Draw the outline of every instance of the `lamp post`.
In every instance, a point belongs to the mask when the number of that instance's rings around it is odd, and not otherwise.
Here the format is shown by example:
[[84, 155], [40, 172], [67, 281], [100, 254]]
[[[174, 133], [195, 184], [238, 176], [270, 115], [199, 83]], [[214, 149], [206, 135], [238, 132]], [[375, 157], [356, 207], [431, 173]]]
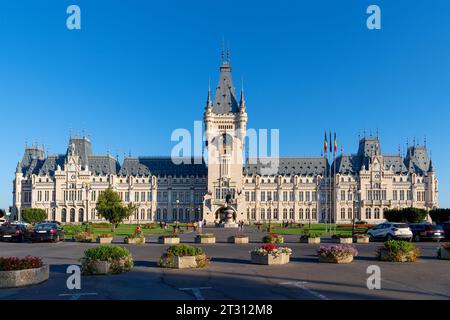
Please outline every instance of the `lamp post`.
[[357, 199], [356, 200], [356, 195], [354, 186], [352, 186], [352, 192], [354, 200], [353, 203], [353, 215], [352, 219], [353, 217], [352, 226], [352, 236], [354, 235], [355, 229], [355, 220], [356, 214], [355, 207], [356, 209], [355, 204], [355, 203]]

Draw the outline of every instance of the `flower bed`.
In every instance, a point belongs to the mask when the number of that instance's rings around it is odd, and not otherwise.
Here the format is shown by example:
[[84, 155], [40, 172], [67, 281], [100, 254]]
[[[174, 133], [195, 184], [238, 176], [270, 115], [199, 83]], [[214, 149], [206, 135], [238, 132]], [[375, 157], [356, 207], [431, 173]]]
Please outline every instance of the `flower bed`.
[[353, 236], [353, 241], [357, 243], [369, 243], [370, 241], [370, 237], [368, 235], [364, 234], [356, 234], [354, 235]]
[[351, 235], [347, 235], [337, 234], [332, 236], [332, 240], [334, 243], [347, 244], [351, 244], [353, 243], [353, 239]]
[[97, 236], [97, 243], [104, 244], [110, 244], [112, 242], [113, 238], [114, 237], [110, 234], [101, 234]]
[[169, 247], [166, 251], [160, 258], [157, 264], [162, 267], [169, 268], [183, 269], [186, 268], [201, 268], [205, 267], [209, 264], [209, 260], [202, 249], [187, 245], [178, 244]]
[[249, 237], [247, 236], [241, 235], [237, 235], [235, 236], [231, 236], [228, 238], [228, 242], [230, 243], [241, 244], [248, 244], [249, 242]]
[[204, 233], [206, 234], [200, 234], [195, 237], [195, 241], [196, 243], [207, 244], [211, 244], [216, 243], [216, 239], [214, 235], [215, 234], [208, 233]]
[[320, 235], [317, 233], [306, 233], [308, 234], [301, 235], [300, 240], [301, 243], [315, 244], [319, 244], [321, 241]]
[[0, 288], [12, 288], [38, 284], [48, 280], [49, 276], [49, 266], [43, 264], [41, 258], [28, 256], [24, 258], [12, 257], [0, 257]]
[[351, 263], [356, 255], [357, 257], [358, 251], [352, 245], [344, 244], [337, 244], [339, 245], [325, 246], [321, 246], [317, 252], [318, 256], [319, 262], [344, 264], [342, 263]]
[[384, 261], [397, 262], [414, 262], [420, 254], [420, 250], [410, 242], [399, 240], [389, 240], [384, 243], [384, 247], [380, 248], [377, 252], [377, 256], [380, 260]]
[[82, 265], [81, 268], [83, 275], [112, 274], [115, 274], [130, 271], [133, 266], [133, 260], [130, 252], [126, 248], [110, 245], [101, 245], [97, 247], [85, 250], [85, 256], [80, 259]]
[[250, 251], [251, 255], [251, 262], [255, 264], [270, 265], [278, 265], [285, 264], [289, 263], [290, 257], [292, 253], [292, 249], [285, 247], [278, 247], [272, 244], [265, 244], [258, 248], [256, 248]]
[[145, 242], [145, 237], [142, 235], [129, 235], [125, 237], [124, 238], [124, 243], [127, 244], [144, 244]]
[[161, 244], [179, 244], [180, 242], [180, 237], [176, 235], [162, 235], [158, 237], [158, 242]]
[[444, 243], [439, 249], [438, 247], [437, 255], [439, 259], [448, 260], [450, 260], [450, 243]]
[[281, 244], [284, 243], [284, 237], [280, 235], [271, 233], [262, 238], [262, 242], [265, 243], [277, 244]]
[[82, 232], [75, 235], [74, 236], [74, 240], [78, 242], [93, 242], [95, 239], [94, 235], [89, 232]]

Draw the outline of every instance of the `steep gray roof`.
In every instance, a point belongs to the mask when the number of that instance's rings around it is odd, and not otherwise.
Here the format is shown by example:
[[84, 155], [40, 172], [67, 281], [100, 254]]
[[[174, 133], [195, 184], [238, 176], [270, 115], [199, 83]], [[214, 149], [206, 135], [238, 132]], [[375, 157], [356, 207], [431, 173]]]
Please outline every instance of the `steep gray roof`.
[[163, 176], [207, 176], [207, 169], [203, 160], [197, 158], [185, 159], [185, 163], [177, 164], [172, 161], [171, 157], [139, 157], [137, 158], [126, 158], [120, 171], [119, 174], [124, 176], [129, 175], [135, 176], [139, 175], [150, 176], [148, 175]]
[[278, 157], [278, 162], [269, 158], [248, 159], [244, 168], [244, 174], [249, 175], [323, 175], [328, 172], [329, 167], [326, 158], [322, 157]]
[[88, 157], [88, 161], [89, 165], [88, 166], [89, 170], [95, 174], [96, 175], [101, 175], [116, 174], [120, 171], [120, 166], [118, 162], [113, 157], [106, 155], [108, 156], [90, 156]]
[[408, 149], [407, 155], [405, 159], [405, 162], [408, 167], [412, 171], [419, 174], [420, 173], [428, 172], [430, 165], [430, 160], [425, 146], [413, 146]]
[[223, 61], [223, 62], [220, 68], [220, 73], [218, 83], [215, 94], [214, 98], [213, 107], [213, 112], [217, 114], [236, 113], [239, 111], [238, 105], [231, 75], [231, 67], [229, 61]]
[[70, 149], [70, 145], [73, 144], [74, 148], [74, 154], [78, 155], [80, 158], [80, 163], [83, 169], [84, 168], [89, 165], [88, 164], [89, 157], [92, 156], [92, 148], [90, 140], [89, 140], [84, 137], [71, 137], [69, 141], [68, 150], [67, 148], [66, 157], [68, 154]]

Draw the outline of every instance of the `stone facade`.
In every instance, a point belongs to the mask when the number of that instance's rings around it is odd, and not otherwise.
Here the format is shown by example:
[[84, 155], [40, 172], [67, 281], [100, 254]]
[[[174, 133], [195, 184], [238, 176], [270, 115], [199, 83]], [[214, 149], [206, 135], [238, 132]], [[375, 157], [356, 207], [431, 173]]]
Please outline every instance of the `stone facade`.
[[330, 221], [344, 223], [360, 220], [375, 223], [383, 221], [383, 211], [392, 208], [415, 207], [429, 209], [438, 207], [438, 182], [432, 163], [425, 146], [409, 146], [406, 157], [382, 154], [378, 136], [360, 138], [357, 154], [340, 154], [332, 164], [324, 157], [285, 157], [277, 159], [249, 158], [244, 162], [243, 156], [247, 126], [247, 112], [243, 89], [237, 99], [231, 76], [231, 67], [228, 59], [223, 59], [218, 83], [213, 100], [209, 89], [204, 114], [208, 167], [202, 159], [182, 159], [182, 164], [175, 164], [170, 157], [127, 157], [121, 165], [111, 156], [93, 155], [90, 137], [71, 137], [65, 155], [45, 156], [43, 149], [36, 146], [27, 147], [24, 156], [18, 164], [13, 185], [13, 214], [20, 220], [21, 209], [32, 207], [46, 209], [49, 219], [69, 223], [101, 220], [96, 211], [96, 203], [99, 196], [107, 187], [117, 191], [125, 204], [134, 203], [137, 209], [127, 222], [132, 223], [156, 221], [184, 221], [205, 220], [211, 224], [223, 220], [223, 210], [228, 194], [230, 206], [234, 209], [234, 219], [249, 222], [271, 222], [292, 221], [307, 223]]

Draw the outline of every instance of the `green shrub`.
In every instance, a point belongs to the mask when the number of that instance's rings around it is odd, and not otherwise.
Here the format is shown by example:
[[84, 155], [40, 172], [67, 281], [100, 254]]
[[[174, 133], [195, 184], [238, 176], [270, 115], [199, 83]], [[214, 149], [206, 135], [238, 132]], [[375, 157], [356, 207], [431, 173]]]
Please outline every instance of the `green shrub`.
[[393, 222], [400, 222], [419, 223], [423, 221], [427, 216], [428, 212], [424, 209], [415, 208], [407, 207], [409, 208], [397, 209], [393, 209], [384, 211], [384, 216], [388, 221]]
[[65, 235], [68, 236], [73, 236], [82, 232], [84, 232], [85, 228], [84, 226], [76, 225], [64, 225], [63, 227]]
[[106, 234], [100, 234], [99, 233], [98, 238], [109, 238], [113, 237], [112, 234], [108, 233], [104, 233]]
[[101, 245], [94, 248], [92, 248], [85, 250], [85, 257], [89, 259], [103, 261], [117, 260], [132, 256], [129, 250], [123, 247], [111, 245]]
[[284, 237], [280, 235], [274, 234], [271, 234], [267, 235], [262, 238], [262, 242], [265, 243], [280, 244], [284, 243]]
[[214, 238], [215, 236], [214, 234], [210, 233], [205, 233], [201, 234], [198, 234], [197, 237], [204, 238]]
[[445, 222], [450, 220], [450, 209], [446, 208], [442, 208], [438, 209], [434, 209], [429, 212], [430, 216], [433, 221], [438, 223]]
[[194, 256], [204, 254], [204, 251], [200, 248], [196, 248], [192, 246], [182, 244], [178, 244], [176, 245], [170, 246], [166, 251], [167, 254], [180, 257], [187, 256]]
[[[389, 261], [397, 262], [401, 262], [405, 259], [411, 262], [415, 261], [420, 254], [420, 250], [416, 246], [409, 242], [400, 240], [389, 240], [384, 243], [384, 248], [387, 252], [387, 257]], [[378, 252], [378, 258], [381, 258], [381, 254], [383, 247]]]
[[22, 211], [22, 215], [23, 219], [25, 222], [33, 224], [41, 222], [47, 219], [47, 214], [45, 210], [44, 209], [32, 208], [24, 208]]

